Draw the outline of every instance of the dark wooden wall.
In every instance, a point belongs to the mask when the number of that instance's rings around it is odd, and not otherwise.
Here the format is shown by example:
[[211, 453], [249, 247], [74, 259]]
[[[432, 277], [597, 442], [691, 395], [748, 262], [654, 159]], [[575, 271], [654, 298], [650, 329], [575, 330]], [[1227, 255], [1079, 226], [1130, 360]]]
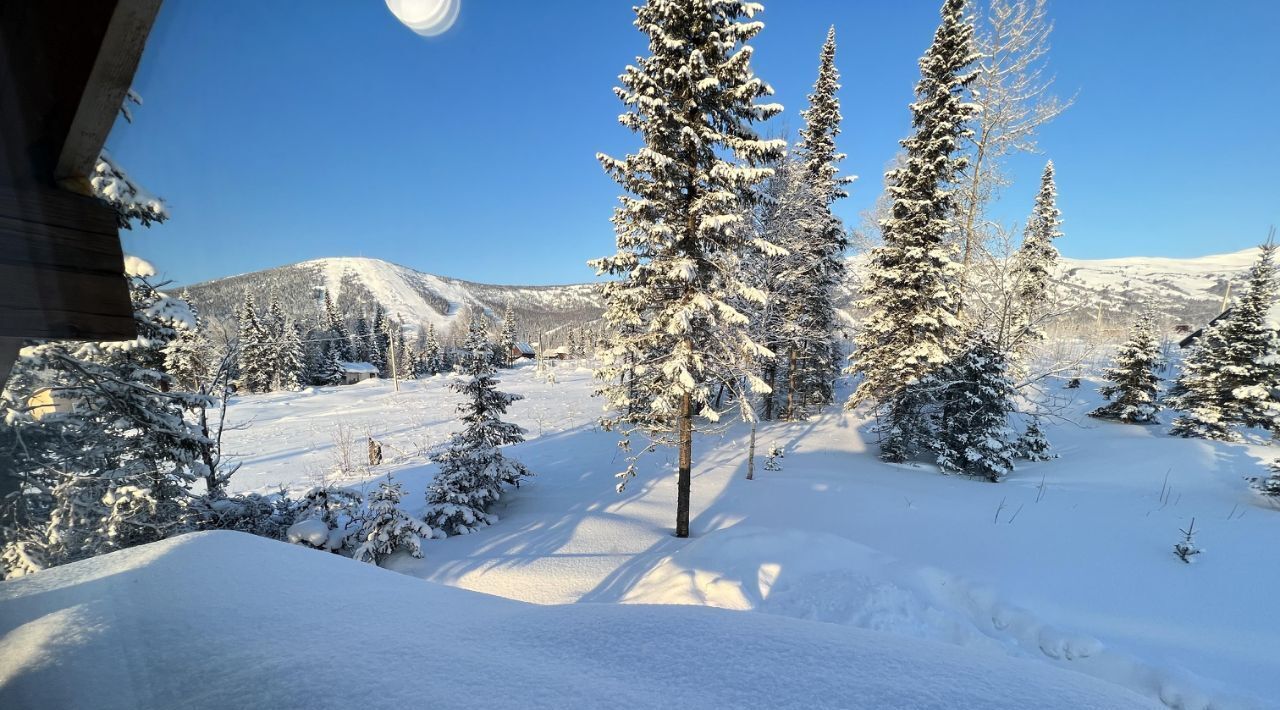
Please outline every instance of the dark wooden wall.
[[89, 176], [130, 85], [161, 0], [88, 0], [71, 4], [49, 0], [0, 0], [0, 340], [55, 337], [82, 340], [130, 339], [136, 335], [123, 270], [123, 260], [114, 209], [89, 196]]

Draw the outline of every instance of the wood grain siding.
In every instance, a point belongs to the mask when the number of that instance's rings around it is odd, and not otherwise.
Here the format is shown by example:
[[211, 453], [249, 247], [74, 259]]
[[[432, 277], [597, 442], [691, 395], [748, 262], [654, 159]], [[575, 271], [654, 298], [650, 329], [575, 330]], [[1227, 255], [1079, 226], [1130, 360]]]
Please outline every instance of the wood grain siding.
[[115, 213], [96, 199], [54, 189], [29, 188], [19, 191], [0, 190], [0, 315], [0, 337], [59, 338], [82, 340], [117, 340], [134, 338], [136, 331], [123, 270], [123, 256], [117, 233]]
[[80, 182], [91, 172], [130, 87], [162, 0], [119, 0], [112, 15], [76, 112], [69, 128], [55, 171], [55, 177], [65, 188], [86, 192], [87, 185]]
[[15, 339], [122, 340], [137, 336], [125, 278], [115, 210], [90, 196], [88, 179], [132, 81], [162, 0], [98, 0], [70, 4], [45, 0], [0, 0], [0, 346], [0, 367], [11, 359]]

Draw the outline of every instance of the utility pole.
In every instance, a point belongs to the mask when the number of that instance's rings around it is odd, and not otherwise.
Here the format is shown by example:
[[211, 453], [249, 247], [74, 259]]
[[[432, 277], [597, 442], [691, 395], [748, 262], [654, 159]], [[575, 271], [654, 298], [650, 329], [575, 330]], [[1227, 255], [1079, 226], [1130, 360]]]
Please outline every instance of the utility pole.
[[1228, 307], [1230, 294], [1231, 290], [1231, 282], [1232, 281], [1228, 280], [1224, 294], [1222, 304], [1220, 308], [1220, 314], [1226, 311]]
[[[399, 390], [398, 371], [396, 357], [396, 343], [398, 338], [388, 338], [389, 342], [390, 368], [393, 380], [394, 389], [397, 393]], [[398, 325], [401, 335], [403, 325]]]

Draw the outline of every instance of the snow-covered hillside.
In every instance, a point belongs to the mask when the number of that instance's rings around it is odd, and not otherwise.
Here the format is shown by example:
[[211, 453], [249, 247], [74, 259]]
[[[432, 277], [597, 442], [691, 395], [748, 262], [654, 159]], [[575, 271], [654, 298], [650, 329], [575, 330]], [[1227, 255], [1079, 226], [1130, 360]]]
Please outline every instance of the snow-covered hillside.
[[[1264, 612], [1280, 580], [1280, 550], [1270, 543], [1280, 526], [1280, 513], [1250, 492], [1245, 477], [1259, 474], [1274, 452], [1264, 446], [1171, 438], [1162, 426], [1126, 426], [1085, 418], [1098, 401], [1091, 382], [1081, 388], [1048, 434], [1062, 458], [1042, 463], [1023, 463], [1006, 482], [995, 484], [939, 475], [934, 466], [896, 466], [879, 462], [866, 419], [834, 408], [806, 422], [767, 424], [760, 429], [759, 451], [784, 446], [781, 472], [756, 469], [757, 481], [744, 481], [746, 430], [696, 439], [692, 540], [673, 539], [674, 459], [665, 450], [642, 461], [642, 475], [619, 496], [612, 475], [623, 467], [615, 435], [598, 429], [591, 371], [570, 361], [556, 369], [557, 383], [543, 382], [529, 366], [501, 372], [502, 388], [527, 397], [513, 405], [510, 418], [528, 430], [531, 440], [510, 450], [537, 474], [498, 506], [499, 524], [474, 534], [425, 544], [426, 559], [392, 558], [390, 569], [435, 582], [539, 604], [625, 603], [709, 606], [830, 623], [850, 634], [873, 630], [1058, 666], [1112, 682], [1176, 708], [1263, 707], [1280, 694], [1280, 625]], [[420, 513], [435, 467], [423, 457], [457, 427], [447, 376], [402, 383], [398, 393], [386, 382], [233, 399], [227, 449], [245, 464], [232, 483], [239, 490], [303, 489], [321, 482], [366, 489], [388, 470], [407, 487], [406, 509]], [[366, 434], [384, 443], [385, 465], [374, 470], [335, 471], [343, 436], [360, 452]], [[1205, 554], [1192, 566], [1172, 554], [1172, 545], [1193, 516]]]
[[265, 303], [274, 296], [280, 301], [287, 315], [305, 324], [317, 320], [327, 290], [344, 313], [369, 312], [376, 301], [392, 316], [412, 326], [432, 324], [442, 331], [467, 307], [482, 309], [494, 316], [500, 316], [509, 303], [520, 320], [531, 331], [547, 330], [569, 322], [585, 322], [599, 317], [600, 303], [591, 284], [556, 286], [502, 286], [481, 284], [428, 274], [373, 258], [344, 257], [319, 259], [187, 286], [193, 303], [204, 313], [216, 317], [230, 316], [243, 301], [246, 293], [251, 293], [258, 302]]
[[0, 706], [7, 708], [158, 710], [214, 708], [614, 708], [907, 708], [1113, 710], [1158, 706], [1116, 685], [1040, 664], [938, 643], [802, 620], [685, 606], [577, 605], [542, 607], [417, 580], [357, 562], [239, 533], [197, 533], [92, 559], [0, 585]]
[[[193, 301], [205, 313], [219, 317], [233, 313], [249, 291], [260, 304], [276, 295], [289, 315], [307, 324], [317, 315], [325, 290], [334, 295], [343, 311], [370, 310], [375, 301], [410, 325], [432, 323], [439, 329], [448, 325], [464, 306], [478, 307], [499, 315], [509, 302], [531, 332], [550, 330], [567, 323], [597, 319], [603, 306], [591, 284], [534, 287], [479, 284], [420, 272], [377, 259], [348, 257], [319, 259], [188, 286]], [[1134, 311], [1155, 307], [1169, 326], [1175, 322], [1199, 326], [1219, 313], [1228, 281], [1238, 284], [1259, 253], [1253, 248], [1229, 254], [1183, 259], [1141, 257], [1096, 260], [1063, 258], [1059, 272], [1063, 297], [1076, 307], [1078, 320], [1091, 325], [1101, 313], [1103, 322], [1121, 333]], [[850, 286], [844, 290], [844, 305], [847, 309], [865, 259], [853, 256], [850, 260]]]
[[1143, 308], [1150, 308], [1197, 327], [1220, 312], [1228, 281], [1234, 289], [1242, 284], [1245, 272], [1258, 259], [1259, 249], [1252, 248], [1233, 253], [1185, 259], [1145, 257], [1091, 260], [1062, 258], [1062, 281], [1067, 291], [1083, 305], [1096, 309], [1100, 306], [1105, 313], [1128, 316]]

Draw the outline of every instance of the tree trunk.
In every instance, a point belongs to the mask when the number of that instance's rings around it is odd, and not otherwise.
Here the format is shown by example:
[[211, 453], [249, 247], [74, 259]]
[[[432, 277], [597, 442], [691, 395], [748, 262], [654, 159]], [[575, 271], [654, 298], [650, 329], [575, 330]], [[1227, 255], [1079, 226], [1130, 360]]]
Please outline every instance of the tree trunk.
[[775, 395], [774, 391], [776, 383], [776, 363], [771, 362], [763, 370], [763, 379], [769, 387], [768, 393], [764, 395], [763, 408], [763, 418], [768, 421], [773, 419], [773, 412]]
[[751, 425], [750, 438], [748, 451], [747, 480], [753, 480], [754, 476], [754, 460], [756, 444], [757, 423], [753, 421]]
[[793, 345], [789, 351], [787, 405], [786, 406], [785, 419], [792, 420], [795, 418], [795, 410], [794, 399], [796, 387], [797, 358], [796, 353], [796, 349]]
[[679, 449], [679, 462], [677, 486], [676, 537], [687, 538], [689, 534], [690, 500], [691, 496], [692, 432], [692, 404], [691, 395], [686, 393], [683, 397], [678, 421]]

